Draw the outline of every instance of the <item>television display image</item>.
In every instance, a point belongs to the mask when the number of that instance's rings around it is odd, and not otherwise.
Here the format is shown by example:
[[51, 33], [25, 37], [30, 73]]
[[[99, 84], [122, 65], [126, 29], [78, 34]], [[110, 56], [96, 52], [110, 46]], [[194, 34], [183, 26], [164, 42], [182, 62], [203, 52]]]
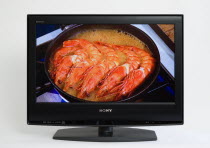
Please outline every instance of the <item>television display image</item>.
[[54, 103], [92, 103], [96, 102], [123, 103], [129, 102], [138, 103], [153, 103], [158, 102], [175, 103], [175, 66], [174, 62], [175, 54], [175, 29], [174, 24], [42, 24], [36, 23], [36, 103], [41, 103], [45, 102]]

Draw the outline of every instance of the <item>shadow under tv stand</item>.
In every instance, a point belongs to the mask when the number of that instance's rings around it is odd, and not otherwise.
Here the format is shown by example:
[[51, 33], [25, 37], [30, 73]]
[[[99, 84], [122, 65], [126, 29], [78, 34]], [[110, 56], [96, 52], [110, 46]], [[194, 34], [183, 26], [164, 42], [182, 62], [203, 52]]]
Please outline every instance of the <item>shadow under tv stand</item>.
[[53, 139], [60, 140], [82, 141], [99, 142], [125, 142], [144, 141], [156, 141], [157, 139], [157, 137], [154, 131], [150, 130], [139, 129], [135, 128], [125, 128], [106, 126], [101, 126], [99, 127], [88, 127], [78, 128], [62, 129], [58, 130], [53, 137]]

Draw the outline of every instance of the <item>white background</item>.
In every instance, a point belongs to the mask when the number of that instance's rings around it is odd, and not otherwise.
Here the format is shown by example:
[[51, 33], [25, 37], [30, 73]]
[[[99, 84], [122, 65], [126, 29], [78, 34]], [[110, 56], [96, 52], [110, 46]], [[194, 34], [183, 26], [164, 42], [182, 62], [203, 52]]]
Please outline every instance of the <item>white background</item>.
[[[43, 0], [18, 0], [14, 1], [8, 0], [0, 0], [0, 122], [0, 148], [13, 147], [49, 147], [53, 148], [70, 147], [92, 147], [96, 148], [119, 147], [123, 148], [132, 147], [147, 147], [160, 148], [167, 147], [210, 147], [210, 95], [210, 88], [209, 84], [210, 80], [210, 28], [210, 4], [208, 1], [182, 0], [173, 1], [165, 0], [144, 1], [138, 0], [106, 0], [102, 1], [96, 0], [88, 0], [84, 1], [78, 0], [58, 0], [60, 1], [52, 0], [45, 1]], [[57, 141], [50, 139], [56, 130], [63, 127], [28, 126], [26, 123], [26, 60], [27, 57], [26, 52], [27, 35], [26, 37], [27, 14], [88, 14], [93, 14], [174, 14], [179, 13], [184, 15], [184, 74], [185, 124], [182, 126], [171, 126], [141, 127], [155, 130], [158, 136], [158, 141], [154, 142], [115, 143], [101, 143], [61, 141]]]

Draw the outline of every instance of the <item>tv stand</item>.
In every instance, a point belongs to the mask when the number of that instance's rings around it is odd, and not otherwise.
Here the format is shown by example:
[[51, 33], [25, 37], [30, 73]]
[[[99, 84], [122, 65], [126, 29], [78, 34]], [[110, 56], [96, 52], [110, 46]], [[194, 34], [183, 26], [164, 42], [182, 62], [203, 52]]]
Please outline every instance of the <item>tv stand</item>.
[[57, 131], [53, 137], [53, 139], [60, 140], [82, 141], [102, 142], [121, 142], [148, 141], [153, 141], [157, 140], [157, 137], [154, 131], [150, 130], [146, 130], [133, 128], [124, 128], [105, 126], [101, 126], [99, 127], [88, 127], [80, 128], [62, 129]]

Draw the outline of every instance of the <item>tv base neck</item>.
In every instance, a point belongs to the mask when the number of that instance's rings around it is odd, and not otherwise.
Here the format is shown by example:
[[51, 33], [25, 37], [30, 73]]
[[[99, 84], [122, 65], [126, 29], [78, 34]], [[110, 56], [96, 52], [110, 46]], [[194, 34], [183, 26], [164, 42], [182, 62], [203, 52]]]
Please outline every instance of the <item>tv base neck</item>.
[[157, 140], [157, 137], [154, 131], [150, 130], [139, 129], [133, 128], [122, 128], [116, 127], [102, 126], [100, 127], [90, 127], [80, 128], [62, 129], [57, 131], [53, 137], [53, 139], [60, 140], [82, 141], [102, 142], [121, 142], [148, 141], [153, 141]]

